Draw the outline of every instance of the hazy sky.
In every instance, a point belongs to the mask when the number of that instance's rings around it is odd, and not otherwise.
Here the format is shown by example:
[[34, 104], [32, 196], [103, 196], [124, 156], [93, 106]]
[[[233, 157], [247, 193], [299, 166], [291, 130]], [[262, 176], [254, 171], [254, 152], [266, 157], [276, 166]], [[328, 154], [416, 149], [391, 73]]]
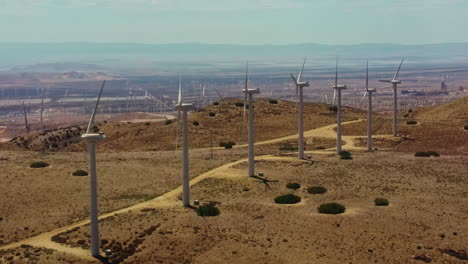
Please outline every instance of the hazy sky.
[[103, 42], [152, 43], [196, 42], [201, 43], [262, 44], [281, 44], [310, 42], [328, 44], [383, 43], [400, 43], [409, 44], [455, 42], [468, 42], [468, 0], [263, 0], [73, 0], [0, 0], [0, 42]]

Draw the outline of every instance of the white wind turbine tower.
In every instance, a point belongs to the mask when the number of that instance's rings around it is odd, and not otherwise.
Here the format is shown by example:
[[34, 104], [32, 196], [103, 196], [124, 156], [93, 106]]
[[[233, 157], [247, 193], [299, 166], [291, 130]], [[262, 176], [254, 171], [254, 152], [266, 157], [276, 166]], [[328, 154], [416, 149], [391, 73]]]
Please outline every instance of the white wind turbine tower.
[[90, 213], [91, 243], [91, 255], [95, 257], [99, 256], [99, 239], [98, 216], [97, 186], [96, 163], [96, 144], [97, 142], [105, 139], [105, 135], [103, 133], [95, 134], [91, 133], [94, 125], [94, 121], [100, 99], [105, 85], [105, 80], [102, 84], [100, 91], [87, 128], [86, 133], [80, 136], [87, 141], [89, 154], [90, 186]]
[[245, 95], [244, 100], [244, 118], [245, 116], [245, 112], [247, 100], [248, 96], [249, 106], [249, 115], [248, 126], [249, 124], [248, 133], [248, 176], [252, 177], [255, 176], [254, 151], [254, 122], [253, 99], [253, 95], [261, 93], [259, 89], [248, 89], [248, 62], [246, 65], [246, 71], [245, 86], [243, 91]]
[[183, 117], [183, 160], [182, 179], [182, 183], [183, 193], [182, 197], [183, 205], [187, 207], [190, 206], [190, 201], [189, 170], [189, 166], [188, 143], [188, 134], [187, 115], [187, 111], [194, 109], [193, 103], [183, 103], [182, 95], [181, 76], [180, 74], [179, 82], [179, 86], [178, 101], [176, 106], [178, 109], [178, 116], [176, 129], [177, 131], [177, 135], [176, 142], [178, 139], [178, 132], [180, 116], [181, 112]]
[[376, 90], [375, 88], [369, 89], [368, 84], [368, 62], [367, 60], [366, 67], [366, 86], [363, 98], [362, 97], [361, 103], [365, 98], [368, 94], [368, 102], [367, 129], [367, 149], [368, 151], [372, 151], [372, 93], [377, 91]]
[[392, 80], [380, 80], [378, 81], [383, 82], [392, 83], [393, 87], [393, 136], [397, 137], [397, 113], [398, 109], [397, 102], [397, 85], [400, 84], [401, 84], [401, 80], [398, 80], [397, 78], [402, 65], [404, 60], [404, 58], [403, 58], [399, 66], [397, 71], [394, 76]]
[[309, 82], [301, 82], [301, 78], [303, 73], [305, 62], [306, 64], [306, 59], [304, 59], [304, 63], [303, 64], [300, 72], [297, 79], [294, 77], [292, 73], [290, 73], [290, 75], [295, 85], [296, 89], [296, 99], [298, 95], [299, 92], [299, 110], [298, 117], [299, 115], [298, 130], [298, 135], [299, 133], [298, 142], [298, 158], [300, 159], [304, 159], [304, 139], [303, 118], [303, 105], [304, 107], [303, 98], [303, 87], [310, 87]]
[[346, 89], [346, 85], [338, 85], [338, 60], [337, 58], [336, 65], [335, 84], [333, 87], [334, 91], [335, 89], [334, 95], [336, 94], [338, 95], [337, 114], [337, 153], [339, 154], [342, 150], [342, 143], [341, 114], [341, 91], [345, 89]]

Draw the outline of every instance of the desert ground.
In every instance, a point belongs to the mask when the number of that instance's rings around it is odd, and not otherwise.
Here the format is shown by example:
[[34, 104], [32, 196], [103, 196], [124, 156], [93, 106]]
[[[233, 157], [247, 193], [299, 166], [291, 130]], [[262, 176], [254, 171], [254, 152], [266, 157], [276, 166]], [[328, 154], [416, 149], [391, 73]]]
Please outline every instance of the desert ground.
[[[247, 178], [247, 158], [246, 138], [242, 129], [242, 107], [235, 106], [235, 100], [222, 101], [190, 116], [191, 200], [215, 204], [220, 210], [220, 216], [202, 217], [197, 215], [196, 208], [184, 208], [180, 200], [181, 190], [180, 184], [181, 152], [175, 149], [175, 123], [157, 122], [130, 122], [99, 121], [98, 129], [108, 135], [109, 140], [98, 147], [98, 166], [100, 221], [102, 250], [111, 249], [113, 253], [108, 259], [96, 260], [89, 256], [88, 187], [89, 176], [71, 176], [76, 169], [87, 169], [87, 155], [84, 143], [70, 143], [50, 151], [45, 148], [34, 150], [33, 145], [46, 135], [37, 134], [23, 137], [20, 141], [2, 143], [0, 158], [2, 173], [0, 221], [0, 263], [204, 263], [464, 263], [467, 259], [468, 210], [467, 135], [466, 102], [462, 99], [449, 105], [400, 113], [400, 136], [390, 137], [391, 121], [387, 115], [375, 115], [376, 151], [365, 152], [365, 111], [345, 108], [344, 149], [352, 153], [353, 160], [344, 160], [334, 153], [335, 115], [326, 105], [307, 104], [305, 117], [308, 160], [297, 160], [294, 148], [297, 138], [297, 116], [294, 102], [280, 101], [273, 105], [262, 99], [256, 105], [256, 172], [263, 172], [265, 177]], [[338, 202], [346, 207], [344, 214], [332, 215], [318, 214], [317, 207], [327, 202]], [[274, 198], [289, 192], [301, 197], [301, 201], [293, 205], [275, 204]], [[437, 151], [441, 157], [414, 157], [416, 151]], [[312, 186], [323, 186], [328, 190], [323, 194], [309, 194], [306, 189]], [[32, 161], [47, 161], [51, 166], [37, 169], [28, 168]], [[219, 141], [236, 141], [233, 149], [218, 148]], [[387, 198], [390, 206], [374, 206], [375, 198]], [[299, 183], [301, 187], [296, 190], [286, 188], [286, 183]], [[407, 125], [407, 120], [416, 120], [416, 125]], [[293, 146], [288, 150], [279, 150], [285, 146]], [[56, 136], [63, 131], [52, 131]]]

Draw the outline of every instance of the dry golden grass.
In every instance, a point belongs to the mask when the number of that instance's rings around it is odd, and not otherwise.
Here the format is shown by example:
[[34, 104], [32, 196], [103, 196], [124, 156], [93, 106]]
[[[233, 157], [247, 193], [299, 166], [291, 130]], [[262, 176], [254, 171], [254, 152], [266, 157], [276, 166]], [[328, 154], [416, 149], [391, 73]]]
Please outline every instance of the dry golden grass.
[[[433, 263], [459, 263], [457, 259], [441, 252], [440, 249], [464, 250], [468, 241], [465, 235], [468, 231], [465, 221], [468, 214], [466, 191], [468, 180], [462, 176], [466, 168], [466, 160], [455, 157], [446, 157], [426, 159], [415, 158], [411, 153], [397, 156], [392, 153], [354, 153], [352, 162], [340, 160], [333, 155], [318, 155], [314, 163], [275, 161], [257, 162], [257, 171], [263, 171], [269, 180], [279, 181], [266, 184], [258, 180], [242, 176], [247, 167], [245, 163], [235, 166], [225, 175], [206, 179], [192, 187], [192, 197], [203, 202], [217, 202], [221, 216], [200, 218], [191, 209], [166, 209], [134, 211], [101, 221], [102, 237], [113, 245], [114, 249], [127, 248], [136, 238], [140, 238], [138, 250], [130, 252], [123, 263], [347, 263], [351, 260], [357, 263], [412, 263], [418, 255], [423, 255], [432, 259]], [[317, 213], [317, 206], [327, 202], [338, 202], [346, 206], [346, 212], [341, 215], [322, 215]], [[303, 198], [299, 204], [289, 206], [274, 204], [274, 197], [287, 193], [295, 193]], [[88, 235], [87, 226], [63, 235], [68, 244], [76, 245], [79, 240], [86, 240]], [[325, 186], [329, 191], [321, 195], [308, 194], [305, 188], [317, 185]], [[378, 197], [385, 197], [391, 202], [389, 207], [375, 207], [373, 200]], [[287, 182], [299, 182], [303, 187], [295, 191], [285, 188]], [[157, 225], [156, 230], [148, 235], [147, 229]]]

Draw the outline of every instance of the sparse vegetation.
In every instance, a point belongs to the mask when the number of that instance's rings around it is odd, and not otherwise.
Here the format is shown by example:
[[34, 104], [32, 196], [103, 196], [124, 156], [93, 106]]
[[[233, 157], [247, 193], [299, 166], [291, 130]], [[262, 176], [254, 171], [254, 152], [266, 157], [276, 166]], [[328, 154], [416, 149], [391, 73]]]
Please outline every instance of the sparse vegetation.
[[339, 153], [340, 157], [340, 159], [346, 160], [350, 160], [354, 159], [352, 157], [352, 153], [348, 151], [344, 151], [346, 150], [342, 151]]
[[169, 125], [173, 123], [173, 120], [172, 119], [168, 119], [165, 121], [165, 125]]
[[298, 148], [294, 146], [289, 144], [284, 144], [286, 145], [281, 145], [279, 148], [280, 151], [293, 151], [298, 150]]
[[270, 99], [269, 102], [271, 104], [278, 104], [278, 101], [273, 99]]
[[440, 157], [440, 154], [437, 152], [433, 151], [429, 151], [427, 152], [416, 152], [415, 155], [417, 157], [428, 157], [432, 156], [436, 157]]
[[300, 202], [301, 200], [302, 199], [298, 196], [291, 194], [287, 194], [285, 195], [279, 196], [274, 199], [275, 203], [282, 204], [295, 204]]
[[328, 108], [330, 110], [328, 111], [337, 112], [337, 107], [335, 106], [331, 106]]
[[302, 186], [298, 183], [287, 183], [286, 186], [286, 188], [296, 190], [300, 188]]
[[34, 162], [30, 164], [30, 167], [33, 168], [42, 168], [47, 167], [50, 165], [47, 162], [39, 161], [35, 162]]
[[195, 126], [199, 126], [199, 122], [198, 121], [194, 121], [193, 124]]
[[338, 203], [326, 203], [328, 204], [323, 204], [318, 207], [318, 209], [319, 213], [326, 214], [339, 214], [344, 213], [346, 209], [345, 206], [342, 205]]
[[209, 112], [209, 116], [212, 117], [216, 116], [217, 115], [213, 112]]
[[383, 198], [376, 198], [374, 201], [375, 205], [378, 206], [387, 206], [389, 205], [389, 201], [387, 199]]
[[244, 103], [242, 102], [235, 102], [235, 106], [240, 107], [244, 107]]
[[319, 146], [315, 148], [318, 150], [322, 150], [327, 149], [323, 146]]
[[200, 206], [197, 210], [197, 215], [205, 217], [206, 216], [217, 216], [220, 214], [220, 210], [216, 207], [214, 203], [210, 203]]
[[417, 121], [413, 120], [409, 120], [411, 121], [407, 121], [406, 124], [409, 125], [413, 125], [417, 124]]
[[220, 148], [221, 147], [224, 147], [226, 149], [232, 149], [233, 146], [237, 144], [233, 141], [223, 142], [225, 141], [223, 141], [219, 143]]
[[325, 187], [321, 186], [312, 186], [307, 189], [308, 193], [313, 194], [322, 194], [327, 192], [327, 189]]
[[73, 176], [88, 176], [88, 172], [80, 169], [72, 173]]
[[219, 104], [219, 102], [214, 102], [213, 105], [218, 106]]

